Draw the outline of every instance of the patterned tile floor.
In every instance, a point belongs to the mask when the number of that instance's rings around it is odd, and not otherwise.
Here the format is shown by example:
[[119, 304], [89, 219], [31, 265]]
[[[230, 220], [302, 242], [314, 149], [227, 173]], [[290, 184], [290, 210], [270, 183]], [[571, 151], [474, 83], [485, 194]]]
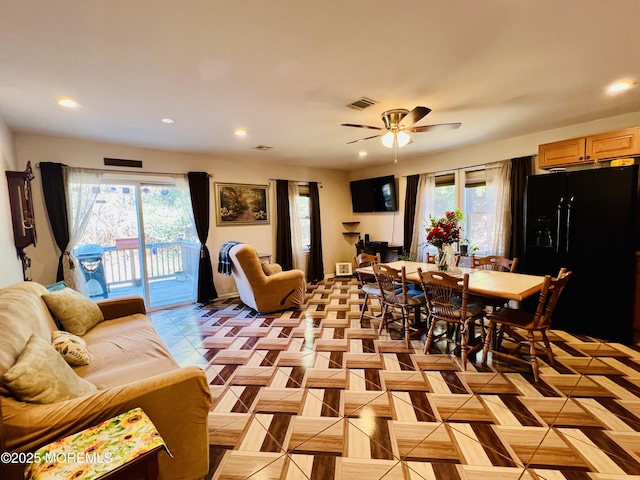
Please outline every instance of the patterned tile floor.
[[425, 356], [420, 338], [416, 338], [408, 350], [403, 341], [359, 324], [359, 309], [363, 301], [355, 279], [339, 277], [308, 288], [305, 308], [262, 316], [233, 298], [203, 307], [189, 307], [152, 313], [152, 321], [180, 364], [202, 366], [209, 378], [213, 402], [209, 418], [211, 468], [208, 479], [403, 479], [407, 480], [544, 479], [552, 480], [640, 478], [640, 348], [552, 331], [550, 338], [558, 360], [554, 369], [542, 362], [541, 381], [535, 384], [529, 368], [492, 359], [484, 366], [473, 357], [464, 372], [458, 357], [435, 350]]

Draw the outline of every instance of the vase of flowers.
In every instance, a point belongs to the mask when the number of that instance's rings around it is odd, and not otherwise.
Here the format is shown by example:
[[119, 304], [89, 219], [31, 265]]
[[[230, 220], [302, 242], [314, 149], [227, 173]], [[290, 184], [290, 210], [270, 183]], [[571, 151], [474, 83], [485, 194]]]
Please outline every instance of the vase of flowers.
[[438, 251], [438, 255], [436, 259], [436, 263], [439, 269], [445, 271], [449, 266], [454, 265], [454, 257], [452, 244], [460, 240], [461, 227], [460, 223], [464, 218], [462, 212], [457, 209], [454, 211], [449, 211], [445, 213], [445, 217], [437, 219], [432, 217], [430, 220], [430, 225], [427, 229], [427, 234], [426, 239], [428, 243], [436, 247]]

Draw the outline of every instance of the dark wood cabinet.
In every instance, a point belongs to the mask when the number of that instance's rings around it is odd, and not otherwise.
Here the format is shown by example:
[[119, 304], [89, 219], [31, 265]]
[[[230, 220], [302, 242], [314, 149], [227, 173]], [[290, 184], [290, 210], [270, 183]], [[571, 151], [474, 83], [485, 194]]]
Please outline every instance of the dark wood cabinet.
[[6, 173], [11, 214], [15, 245], [23, 264], [23, 271], [25, 280], [28, 279], [26, 273], [30, 263], [24, 252], [24, 248], [30, 245], [36, 245], [36, 240], [37, 242], [31, 185], [31, 181], [34, 177], [32, 171], [30, 162], [28, 162], [26, 170], [21, 172], [15, 171], [7, 171]]

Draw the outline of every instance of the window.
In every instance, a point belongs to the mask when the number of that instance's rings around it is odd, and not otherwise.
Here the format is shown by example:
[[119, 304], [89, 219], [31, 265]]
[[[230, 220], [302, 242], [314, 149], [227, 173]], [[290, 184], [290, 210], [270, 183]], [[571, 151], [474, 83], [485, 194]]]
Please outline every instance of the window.
[[435, 183], [436, 184], [433, 214], [434, 218], [440, 218], [445, 216], [445, 212], [456, 210], [456, 199], [455, 178], [455, 174], [451, 173], [442, 175], [436, 176]]
[[[456, 209], [456, 198], [455, 173], [446, 173], [435, 176], [435, 188], [433, 198], [433, 207], [429, 216], [437, 219], [444, 217], [447, 211], [452, 211]], [[436, 253], [436, 248], [430, 244], [424, 243], [422, 246], [427, 252]], [[427, 231], [429, 228], [430, 218], [425, 217]]]
[[464, 205], [463, 210], [465, 218], [464, 238], [468, 239], [472, 242], [472, 246], [478, 248], [478, 253], [486, 254], [489, 250], [489, 217], [490, 211], [486, 188], [486, 176], [483, 170], [465, 172]]
[[309, 185], [299, 185], [299, 195], [296, 199], [296, 209], [300, 223], [302, 250], [307, 254], [310, 250], [310, 200]]
[[[435, 187], [433, 199], [433, 206], [431, 215], [435, 218], [441, 218], [445, 216], [445, 212], [460, 209], [464, 216], [462, 238], [467, 238], [476, 253], [484, 255], [490, 253], [493, 244], [491, 236], [492, 227], [491, 223], [494, 216], [495, 202], [489, 194], [487, 185], [486, 172], [484, 168], [470, 170], [459, 170], [435, 175]], [[436, 249], [429, 245], [424, 245], [427, 251], [432, 252]]]
[[[92, 191], [92, 207], [86, 210], [77, 242], [71, 249], [82, 268], [77, 270], [82, 277], [79, 283], [84, 294], [90, 297], [114, 298], [132, 295], [143, 296], [148, 309], [154, 309], [194, 302], [196, 298], [200, 245], [194, 223], [186, 180], [175, 179], [164, 182], [149, 182], [147, 178], [110, 178], [105, 175], [99, 185], [86, 183], [91, 180], [78, 173], [77, 178], [69, 178], [69, 184], [74, 210], [81, 208], [82, 190]], [[91, 258], [98, 263], [84, 265], [82, 259]]]

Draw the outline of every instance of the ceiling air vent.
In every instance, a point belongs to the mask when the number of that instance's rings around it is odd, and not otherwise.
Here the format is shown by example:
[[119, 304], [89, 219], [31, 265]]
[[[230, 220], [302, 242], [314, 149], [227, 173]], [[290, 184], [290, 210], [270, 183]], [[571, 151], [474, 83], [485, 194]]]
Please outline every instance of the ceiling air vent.
[[346, 105], [348, 107], [357, 110], [362, 110], [378, 103], [378, 102], [369, 98], [365, 97], [361, 97], [361, 98], [353, 102]]
[[267, 151], [272, 149], [274, 147], [262, 145], [257, 145], [259, 146], [254, 147], [254, 149], [262, 151]]

